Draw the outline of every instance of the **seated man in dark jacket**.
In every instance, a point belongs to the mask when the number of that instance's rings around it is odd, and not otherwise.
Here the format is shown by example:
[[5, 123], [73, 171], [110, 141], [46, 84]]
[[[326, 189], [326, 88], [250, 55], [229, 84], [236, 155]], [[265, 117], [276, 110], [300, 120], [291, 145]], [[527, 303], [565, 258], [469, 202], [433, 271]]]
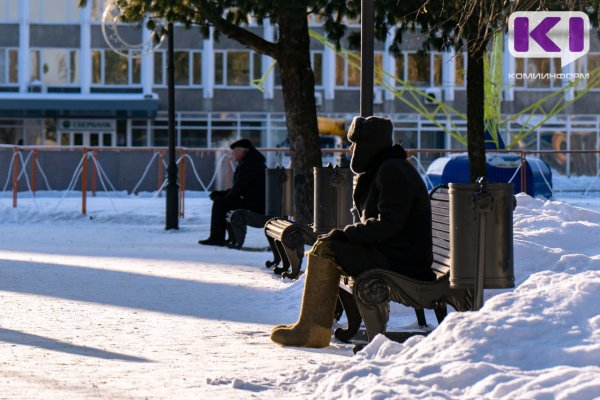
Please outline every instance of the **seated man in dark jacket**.
[[211, 217], [210, 237], [199, 241], [200, 244], [222, 246], [226, 244], [225, 238], [226, 226], [226, 215], [228, 211], [238, 209], [246, 209], [264, 215], [265, 199], [265, 158], [252, 144], [248, 139], [241, 139], [229, 145], [238, 164], [233, 176], [233, 184], [230, 189], [223, 191], [214, 191], [209, 195], [213, 202]]
[[400, 145], [392, 146], [392, 122], [388, 119], [377, 117], [355, 117], [348, 133], [348, 138], [352, 143], [351, 170], [359, 176], [353, 194], [355, 219], [359, 221], [340, 230], [336, 229], [320, 237], [309, 252], [304, 291], [299, 319], [295, 324], [278, 326], [273, 329], [271, 338], [274, 342], [284, 345], [310, 347], [325, 347], [329, 345], [340, 276], [342, 272], [353, 277], [370, 268], [386, 268], [417, 279], [434, 280], [431, 264], [433, 260], [431, 232], [431, 206], [427, 190], [420, 175], [407, 159], [407, 154]]

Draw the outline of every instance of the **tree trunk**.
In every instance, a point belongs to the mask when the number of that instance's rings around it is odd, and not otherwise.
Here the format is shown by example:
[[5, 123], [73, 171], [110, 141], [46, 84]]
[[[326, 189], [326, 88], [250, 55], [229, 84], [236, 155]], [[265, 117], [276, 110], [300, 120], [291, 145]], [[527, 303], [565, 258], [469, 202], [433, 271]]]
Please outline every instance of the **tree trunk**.
[[318, 133], [316, 107], [314, 95], [314, 76], [310, 62], [310, 41], [305, 10], [292, 9], [279, 15], [278, 19], [279, 31], [279, 37], [277, 62], [279, 64], [291, 157], [291, 163], [294, 170], [295, 208], [295, 221], [306, 224], [313, 222], [313, 167], [321, 166], [321, 156]]
[[485, 46], [478, 46], [481, 48], [475, 50], [469, 49], [468, 52], [467, 77], [467, 143], [470, 171], [470, 178], [473, 183], [479, 177], [486, 177], [486, 168], [484, 126], [484, 64]]

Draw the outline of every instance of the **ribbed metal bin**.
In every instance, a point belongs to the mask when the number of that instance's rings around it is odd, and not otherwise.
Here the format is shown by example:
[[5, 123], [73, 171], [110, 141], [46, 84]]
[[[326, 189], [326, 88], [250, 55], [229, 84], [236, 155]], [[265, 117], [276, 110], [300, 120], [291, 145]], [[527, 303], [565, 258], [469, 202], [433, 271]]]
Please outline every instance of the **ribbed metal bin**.
[[336, 228], [340, 228], [353, 223], [351, 210], [352, 206], [352, 192], [353, 174], [349, 168], [329, 167], [315, 167], [314, 170], [314, 230], [318, 233], [324, 233]]
[[[514, 288], [513, 243], [513, 183], [491, 183], [486, 186], [492, 197], [492, 207], [485, 215], [484, 271], [483, 288]], [[478, 184], [459, 184], [449, 183], [451, 240], [450, 253], [452, 262], [450, 270], [450, 287], [458, 289], [473, 288], [475, 284], [477, 263], [477, 249], [479, 218], [479, 213], [476, 209], [473, 196], [480, 189]]]
[[266, 170], [266, 197], [265, 211], [267, 215], [275, 217], [282, 217], [294, 215], [294, 200], [293, 177], [293, 169], [271, 168]]

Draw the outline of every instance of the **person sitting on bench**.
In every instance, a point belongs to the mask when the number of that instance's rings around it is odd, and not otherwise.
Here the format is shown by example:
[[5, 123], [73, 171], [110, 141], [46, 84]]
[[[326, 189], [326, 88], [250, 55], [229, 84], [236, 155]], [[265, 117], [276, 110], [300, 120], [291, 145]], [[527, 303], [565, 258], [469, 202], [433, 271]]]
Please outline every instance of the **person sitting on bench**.
[[431, 267], [433, 259], [431, 231], [431, 205], [426, 187], [418, 172], [409, 162], [405, 150], [399, 145], [393, 146], [392, 137], [393, 125], [389, 119], [378, 117], [355, 117], [349, 129], [348, 138], [352, 145], [351, 170], [359, 176], [353, 194], [355, 223], [320, 236], [307, 255], [308, 261], [300, 315], [296, 323], [289, 325], [279, 325], [272, 330], [271, 340], [282, 345], [321, 348], [329, 345], [337, 297], [340, 274], [355, 276], [366, 270], [374, 268], [387, 268], [407, 276], [423, 280], [435, 280]]
[[226, 227], [226, 215], [228, 211], [238, 209], [246, 209], [259, 214], [264, 214], [265, 208], [265, 158], [252, 144], [249, 139], [242, 139], [230, 144], [234, 158], [238, 163], [233, 176], [233, 185], [229, 190], [211, 192], [210, 197], [213, 202], [211, 214], [211, 220], [210, 235], [207, 239], [198, 241], [200, 244], [222, 246], [227, 244], [225, 239]]

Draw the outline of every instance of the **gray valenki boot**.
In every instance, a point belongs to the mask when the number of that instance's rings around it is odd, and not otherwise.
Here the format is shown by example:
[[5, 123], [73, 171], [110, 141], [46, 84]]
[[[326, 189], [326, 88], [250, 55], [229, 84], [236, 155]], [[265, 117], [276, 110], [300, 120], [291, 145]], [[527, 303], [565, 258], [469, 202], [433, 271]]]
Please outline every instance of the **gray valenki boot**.
[[298, 321], [291, 325], [279, 325], [272, 330], [271, 340], [285, 346], [292, 346], [318, 348], [326, 347], [330, 344], [331, 328], [333, 324], [335, 308], [337, 300], [339, 280], [341, 273], [340, 269], [332, 260], [309, 253], [306, 276], [300, 313]]

